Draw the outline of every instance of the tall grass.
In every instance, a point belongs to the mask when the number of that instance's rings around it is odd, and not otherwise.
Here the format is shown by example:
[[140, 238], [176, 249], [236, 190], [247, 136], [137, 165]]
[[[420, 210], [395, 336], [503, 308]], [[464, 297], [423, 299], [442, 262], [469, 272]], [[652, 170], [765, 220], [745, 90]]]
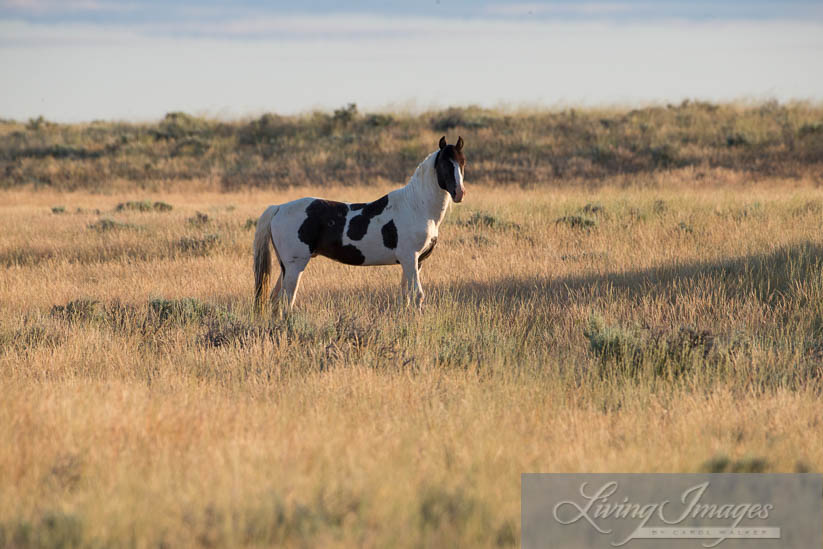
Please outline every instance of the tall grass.
[[[519, 473], [526, 471], [819, 471], [823, 465], [819, 424], [823, 342], [823, 194], [816, 186], [778, 177], [754, 184], [737, 172], [706, 169], [713, 181], [696, 181], [696, 170], [685, 168], [658, 173], [659, 186], [625, 188], [619, 175], [596, 190], [569, 186], [534, 188], [472, 185], [468, 201], [449, 212], [435, 253], [422, 268], [427, 301], [422, 315], [398, 304], [399, 268], [355, 268], [318, 258], [309, 263], [293, 314], [252, 317], [251, 238], [255, 219], [266, 205], [309, 194], [359, 201], [377, 197], [389, 188], [381, 185], [232, 193], [4, 191], [0, 209], [0, 469], [0, 547], [72, 546], [517, 546], [519, 535]], [[567, 222], [576, 217], [593, 220], [588, 226]]]

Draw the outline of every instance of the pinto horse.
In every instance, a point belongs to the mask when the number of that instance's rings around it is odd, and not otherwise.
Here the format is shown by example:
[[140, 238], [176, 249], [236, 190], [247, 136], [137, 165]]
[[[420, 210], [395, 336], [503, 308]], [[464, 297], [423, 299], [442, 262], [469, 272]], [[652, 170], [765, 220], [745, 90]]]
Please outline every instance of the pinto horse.
[[437, 242], [438, 230], [451, 202], [460, 203], [465, 193], [463, 184], [465, 161], [462, 136], [454, 145], [447, 144], [445, 136], [439, 140], [439, 148], [420, 163], [406, 185], [370, 203], [344, 203], [309, 197], [268, 207], [259, 218], [254, 241], [255, 309], [261, 312], [271, 276], [271, 242], [280, 265], [280, 275], [270, 297], [272, 301], [280, 297], [289, 309], [293, 307], [301, 276], [311, 258], [320, 255], [351, 265], [382, 265], [401, 264], [403, 272], [402, 294], [408, 304], [413, 294], [417, 308], [421, 308], [424, 296], [419, 276], [420, 262], [431, 254]]

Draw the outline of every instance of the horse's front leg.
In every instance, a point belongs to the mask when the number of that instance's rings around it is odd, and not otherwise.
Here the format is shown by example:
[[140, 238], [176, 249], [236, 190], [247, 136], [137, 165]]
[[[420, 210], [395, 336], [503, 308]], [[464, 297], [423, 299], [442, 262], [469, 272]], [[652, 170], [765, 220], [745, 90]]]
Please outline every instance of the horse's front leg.
[[401, 279], [399, 299], [398, 303], [401, 307], [403, 306], [408, 307], [410, 303], [409, 286], [408, 277], [404, 268]]
[[419, 275], [418, 253], [417, 252], [401, 260], [403, 272], [403, 280], [401, 292], [406, 305], [408, 306], [410, 302], [410, 298], [414, 297], [415, 305], [417, 309], [422, 310], [422, 305], [425, 295], [423, 291]]

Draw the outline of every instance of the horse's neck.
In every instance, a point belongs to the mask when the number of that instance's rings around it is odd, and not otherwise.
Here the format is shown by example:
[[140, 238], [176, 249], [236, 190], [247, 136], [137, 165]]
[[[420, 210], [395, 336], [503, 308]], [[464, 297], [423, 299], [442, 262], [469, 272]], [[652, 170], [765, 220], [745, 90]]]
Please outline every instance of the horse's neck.
[[433, 154], [420, 164], [408, 183], [403, 189], [410, 207], [417, 211], [438, 227], [445, 216], [450, 204], [450, 196], [440, 188], [436, 180]]

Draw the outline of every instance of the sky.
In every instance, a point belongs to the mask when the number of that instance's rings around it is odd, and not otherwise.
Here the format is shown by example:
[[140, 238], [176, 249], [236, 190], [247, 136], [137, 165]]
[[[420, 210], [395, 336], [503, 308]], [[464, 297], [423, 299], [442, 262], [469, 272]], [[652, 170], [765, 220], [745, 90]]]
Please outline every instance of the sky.
[[0, 0], [0, 117], [24, 120], [42, 115], [51, 120], [69, 122], [102, 119], [149, 121], [175, 110], [225, 119], [254, 116], [267, 112], [286, 114], [333, 109], [354, 101], [361, 111], [407, 110], [413, 112], [456, 105], [515, 108], [650, 104], [695, 99], [715, 101], [823, 100], [823, 1], [582, 1], [489, 2], [462, 0], [265, 2], [260, 0], [221, 1], [99, 0]]

